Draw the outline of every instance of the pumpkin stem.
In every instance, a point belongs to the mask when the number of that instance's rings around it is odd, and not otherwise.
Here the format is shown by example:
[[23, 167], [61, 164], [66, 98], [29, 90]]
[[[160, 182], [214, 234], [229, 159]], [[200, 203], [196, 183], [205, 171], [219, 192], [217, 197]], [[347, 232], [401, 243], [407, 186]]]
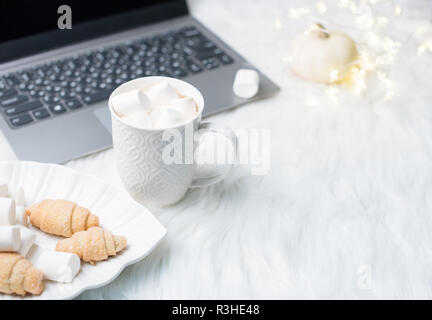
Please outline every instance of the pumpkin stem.
[[320, 38], [324, 39], [330, 37], [330, 36], [327, 30], [323, 25], [319, 23], [316, 23], [311, 26], [311, 33]]

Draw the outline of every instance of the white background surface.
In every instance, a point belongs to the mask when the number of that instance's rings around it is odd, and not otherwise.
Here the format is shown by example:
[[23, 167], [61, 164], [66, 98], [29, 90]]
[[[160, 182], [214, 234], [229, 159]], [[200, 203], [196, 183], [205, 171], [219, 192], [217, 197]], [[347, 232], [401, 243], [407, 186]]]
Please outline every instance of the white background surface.
[[[168, 230], [167, 238], [146, 260], [125, 270], [118, 279], [106, 287], [84, 293], [82, 298], [330, 298], [432, 298], [432, 170], [432, 115], [430, 85], [432, 74], [432, 56], [429, 52], [417, 57], [416, 50], [419, 44], [412, 36], [418, 24], [431, 22], [432, 3], [425, 1], [386, 1], [377, 14], [388, 17], [387, 24], [378, 31], [401, 43], [401, 50], [387, 73], [396, 82], [393, 100], [384, 102], [373, 95], [381, 92], [376, 88], [368, 88], [364, 97], [343, 99], [335, 105], [322, 98], [325, 87], [305, 82], [292, 75], [286, 63], [290, 38], [316, 20], [349, 33], [360, 43], [369, 31], [360, 29], [358, 23], [338, 1], [325, 1], [329, 9], [322, 15], [315, 10], [316, 1], [297, 1], [195, 0], [189, 2], [194, 15], [283, 88], [277, 96], [208, 118], [238, 128], [262, 128], [271, 130], [271, 171], [265, 176], [251, 176], [239, 166], [224, 183], [208, 188], [190, 191], [185, 199], [175, 207], [154, 211]], [[93, 174], [119, 185], [111, 149], [67, 164], [67, 166]], [[0, 160], [12, 160], [14, 156], [4, 139], [0, 136]], [[299, 19], [290, 18], [290, 9], [309, 6], [311, 14]], [[395, 18], [394, 7], [400, 2], [403, 15]], [[355, 6], [367, 2], [354, 1]], [[310, 104], [310, 98], [319, 102]]]

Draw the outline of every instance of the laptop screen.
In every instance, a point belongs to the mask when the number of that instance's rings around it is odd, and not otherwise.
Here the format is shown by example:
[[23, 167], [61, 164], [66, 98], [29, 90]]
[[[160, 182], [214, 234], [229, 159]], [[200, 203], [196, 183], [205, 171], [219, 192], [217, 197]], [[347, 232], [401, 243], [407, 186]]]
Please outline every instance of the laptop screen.
[[0, 63], [13, 59], [56, 48], [73, 43], [101, 36], [182, 15], [187, 14], [187, 8], [184, 0], [120, 0], [116, 1], [48, 0], [39, 1], [31, 0], [22, 0], [18, 1], [0, 1], [0, 52]]

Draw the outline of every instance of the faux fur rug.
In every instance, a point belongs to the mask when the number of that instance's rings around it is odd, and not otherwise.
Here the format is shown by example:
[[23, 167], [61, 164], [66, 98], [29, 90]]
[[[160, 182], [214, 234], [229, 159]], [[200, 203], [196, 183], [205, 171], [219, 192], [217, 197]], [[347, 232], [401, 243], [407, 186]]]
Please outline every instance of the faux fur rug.
[[[148, 258], [124, 271], [118, 279], [103, 288], [86, 292], [80, 298], [160, 299], [181, 298], [432, 298], [432, 90], [432, 57], [427, 40], [431, 33], [432, 1], [296, 1], [196, 0], [189, 3], [193, 14], [281, 86], [282, 90], [277, 96], [208, 118], [238, 128], [271, 129], [271, 167], [267, 175], [251, 176], [244, 166], [238, 166], [227, 180], [215, 186], [190, 191], [182, 202], [173, 207], [154, 212], [169, 231], [166, 239]], [[320, 21], [330, 29], [339, 29], [351, 35], [377, 64], [366, 78], [364, 91], [357, 96], [340, 88], [308, 83], [294, 76], [289, 69], [289, 44], [294, 34], [302, 31], [315, 21]], [[110, 150], [69, 163], [70, 167], [89, 172], [119, 184]]]

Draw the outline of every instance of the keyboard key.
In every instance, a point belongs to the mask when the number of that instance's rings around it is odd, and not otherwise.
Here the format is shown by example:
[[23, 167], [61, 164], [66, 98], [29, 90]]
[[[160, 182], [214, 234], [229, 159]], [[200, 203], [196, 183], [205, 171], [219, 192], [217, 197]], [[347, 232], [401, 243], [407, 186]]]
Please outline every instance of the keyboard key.
[[10, 88], [6, 89], [0, 90], [0, 99], [16, 95], [19, 92], [13, 88]]
[[98, 88], [103, 90], [108, 89], [108, 85], [105, 83], [103, 82], [99, 84]]
[[183, 52], [185, 55], [189, 55], [188, 56], [193, 54], [194, 51], [191, 49], [187, 47], [185, 47], [183, 48]]
[[219, 59], [223, 64], [229, 64], [233, 62], [233, 59], [229, 56], [225, 54], [224, 54], [220, 56]]
[[28, 82], [32, 79], [34, 75], [31, 73], [27, 72], [23, 72], [22, 74], [21, 72], [21, 78], [22, 78], [24, 82]]
[[43, 100], [45, 103], [50, 104], [57, 104], [60, 100], [60, 98], [58, 96], [54, 95], [46, 94], [45, 96], [44, 94]]
[[196, 48], [197, 51], [205, 51], [216, 48], [216, 46], [213, 42], [209, 41], [206, 41], [199, 43], [197, 47]]
[[12, 97], [2, 101], [1, 103], [3, 107], [6, 107], [15, 105], [20, 104], [28, 100], [28, 97], [24, 95], [18, 95], [13, 97]]
[[62, 90], [61, 92], [60, 90], [59, 96], [63, 99], [69, 99], [74, 98], [76, 97], [76, 93], [72, 91], [66, 90]]
[[61, 104], [57, 104], [50, 106], [50, 108], [51, 112], [55, 114], [59, 114], [67, 111], [65, 107]]
[[144, 73], [145, 76], [152, 76], [157, 74], [156, 70], [152, 69], [147, 69]]
[[219, 55], [223, 54], [223, 51], [219, 48], [212, 48], [214, 49], [207, 50], [203, 50], [199, 52], [197, 52], [195, 56], [200, 60], [211, 58]]
[[87, 104], [91, 104], [108, 99], [112, 91], [112, 89], [108, 89], [106, 90], [102, 90], [97, 92], [83, 97], [83, 101]]
[[185, 28], [182, 30], [182, 34], [186, 37], [193, 37], [201, 35], [201, 34], [196, 28], [192, 27], [187, 27], [189, 28]]
[[18, 127], [29, 123], [33, 121], [32, 117], [28, 114], [25, 114], [15, 117], [9, 119], [10, 122], [13, 126]]
[[167, 67], [163, 66], [165, 65], [160, 65], [162, 66], [159, 66], [158, 71], [161, 73], [169, 72], [168, 71]]
[[33, 97], [37, 97], [38, 96], [38, 92], [35, 90], [31, 90], [29, 93], [30, 96]]
[[46, 86], [45, 87], [45, 91], [51, 93], [55, 92], [54, 91], [54, 87], [50, 85]]
[[82, 107], [81, 101], [80, 103], [79, 100], [75, 99], [71, 99], [73, 100], [68, 100], [65, 102], [66, 106], [70, 109], [77, 109]]
[[42, 104], [39, 100], [35, 100], [33, 101], [27, 102], [23, 104], [13, 106], [5, 109], [5, 112], [7, 116], [12, 116], [38, 108], [42, 106]]
[[188, 68], [191, 72], [196, 73], [201, 72], [202, 70], [202, 69], [198, 64], [194, 63], [191, 63], [187, 65]]
[[18, 85], [22, 82], [21, 81], [17, 76], [13, 75], [8, 75], [10, 76], [6, 76], [5, 78], [9, 84], [13, 86]]
[[172, 70], [172, 74], [174, 77], [181, 78], [187, 76], [188, 72], [181, 68], [177, 68], [179, 69], [174, 69]]
[[2, 78], [0, 78], [0, 89], [2, 90], [7, 88], [6, 80]]
[[211, 69], [217, 68], [219, 65], [219, 63], [217, 59], [215, 58], [209, 58], [211, 59], [206, 59], [202, 60], [202, 63], [206, 69], [210, 70]]
[[50, 115], [48, 111], [44, 108], [43, 108], [41, 109], [40, 109], [32, 111], [33, 116], [37, 119], [40, 120], [45, 118], [50, 117]]

